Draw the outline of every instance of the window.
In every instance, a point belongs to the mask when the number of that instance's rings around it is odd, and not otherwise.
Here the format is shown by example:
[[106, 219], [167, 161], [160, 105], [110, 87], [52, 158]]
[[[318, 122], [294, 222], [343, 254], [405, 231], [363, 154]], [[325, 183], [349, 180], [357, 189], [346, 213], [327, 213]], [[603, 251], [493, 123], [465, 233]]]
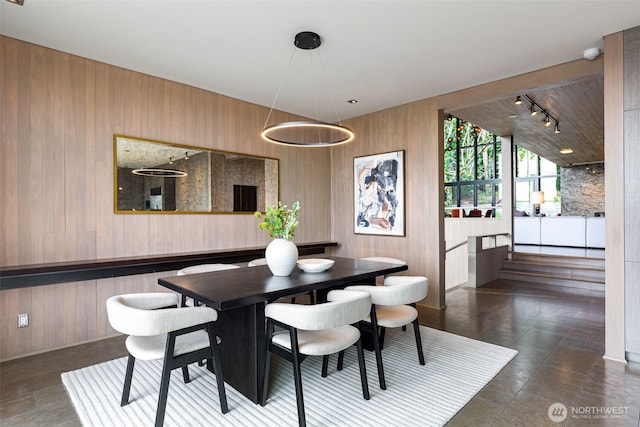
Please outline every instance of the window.
[[545, 196], [545, 201], [541, 206], [540, 213], [553, 216], [561, 213], [560, 180], [560, 167], [557, 165], [520, 146], [516, 146], [514, 151], [515, 155], [515, 209], [529, 213], [529, 214], [534, 210], [530, 200], [531, 193], [535, 191], [543, 191]]
[[493, 209], [493, 216], [500, 212], [496, 210], [502, 203], [501, 143], [499, 137], [481, 128], [463, 120], [450, 115], [445, 118], [444, 125], [444, 133], [445, 143], [444, 152], [445, 210], [448, 214], [454, 207], [489, 209]]

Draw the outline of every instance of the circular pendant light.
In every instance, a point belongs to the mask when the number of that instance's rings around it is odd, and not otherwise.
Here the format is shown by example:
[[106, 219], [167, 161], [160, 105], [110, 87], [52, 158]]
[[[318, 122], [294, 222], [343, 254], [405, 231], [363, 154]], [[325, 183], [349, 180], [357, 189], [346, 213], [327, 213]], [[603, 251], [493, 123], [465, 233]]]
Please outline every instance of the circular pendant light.
[[[263, 129], [260, 136], [267, 141], [274, 143], [302, 147], [319, 147], [332, 146], [347, 143], [353, 140], [355, 136], [352, 130], [340, 124], [339, 116], [336, 124], [324, 122], [319, 120], [313, 121], [294, 121], [278, 123], [273, 125], [267, 126], [268, 122], [277, 100], [282, 84], [282, 82], [276, 95]], [[313, 50], [318, 48], [321, 44], [321, 40], [319, 35], [310, 31], [297, 33], [294, 40], [294, 47], [305, 50]], [[337, 117], [338, 115], [334, 103], [333, 107]]]

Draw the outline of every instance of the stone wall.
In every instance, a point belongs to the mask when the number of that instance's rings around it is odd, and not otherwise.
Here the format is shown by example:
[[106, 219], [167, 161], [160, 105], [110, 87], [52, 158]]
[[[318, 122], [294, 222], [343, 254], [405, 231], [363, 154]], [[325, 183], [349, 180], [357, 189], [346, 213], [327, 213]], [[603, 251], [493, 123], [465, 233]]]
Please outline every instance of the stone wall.
[[594, 216], [595, 212], [605, 212], [604, 163], [596, 163], [587, 165], [567, 167], [561, 168], [561, 211], [563, 216], [584, 216], [589, 217]]

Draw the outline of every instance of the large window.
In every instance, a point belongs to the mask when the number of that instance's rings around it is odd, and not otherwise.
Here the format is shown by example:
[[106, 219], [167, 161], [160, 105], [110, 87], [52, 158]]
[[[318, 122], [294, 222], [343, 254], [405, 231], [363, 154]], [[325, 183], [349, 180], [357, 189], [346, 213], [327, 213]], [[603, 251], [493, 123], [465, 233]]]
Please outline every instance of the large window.
[[448, 216], [452, 208], [460, 207], [465, 208], [493, 209], [493, 216], [501, 214], [502, 194], [501, 151], [500, 138], [489, 132], [461, 119], [451, 116], [446, 116], [444, 123], [444, 153], [445, 211]]
[[520, 146], [515, 146], [515, 209], [531, 214], [533, 210], [531, 199], [532, 192], [539, 191], [544, 191], [544, 202], [540, 207], [540, 214], [555, 216], [561, 213], [561, 203], [560, 190], [561, 186], [560, 177], [560, 167], [557, 165]]

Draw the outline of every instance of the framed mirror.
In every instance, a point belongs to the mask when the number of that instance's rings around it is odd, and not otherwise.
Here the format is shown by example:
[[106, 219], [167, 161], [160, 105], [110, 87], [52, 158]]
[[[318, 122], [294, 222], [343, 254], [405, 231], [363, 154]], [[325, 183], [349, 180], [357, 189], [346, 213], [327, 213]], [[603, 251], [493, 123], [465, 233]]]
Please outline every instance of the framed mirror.
[[116, 213], [201, 213], [224, 214], [252, 214], [256, 211], [264, 211], [267, 204], [276, 205], [279, 199], [279, 163], [277, 159], [151, 140], [123, 135], [114, 135], [114, 209]]

